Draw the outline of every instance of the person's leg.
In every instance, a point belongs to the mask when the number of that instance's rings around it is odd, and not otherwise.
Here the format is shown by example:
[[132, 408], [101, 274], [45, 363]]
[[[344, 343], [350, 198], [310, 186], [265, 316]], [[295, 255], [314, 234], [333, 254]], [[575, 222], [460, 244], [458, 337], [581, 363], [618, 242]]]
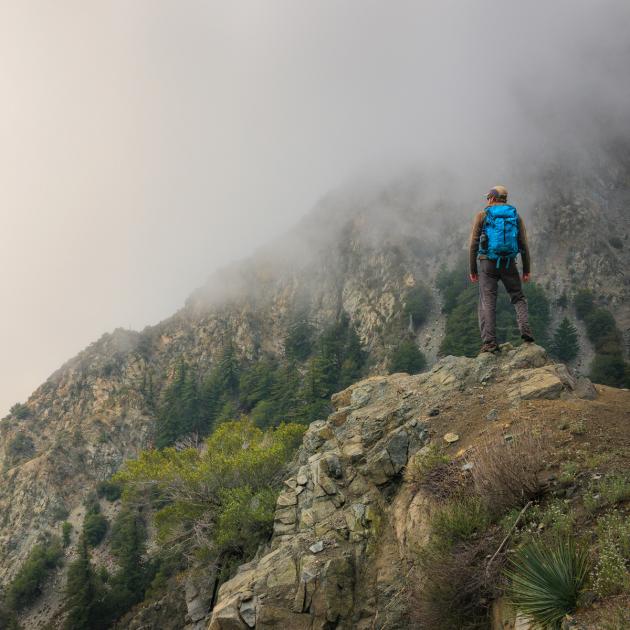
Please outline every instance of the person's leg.
[[511, 302], [515, 309], [518, 327], [521, 335], [524, 339], [533, 340], [533, 335], [529, 324], [527, 300], [523, 292], [518, 268], [515, 260], [512, 260], [505, 270], [501, 272], [501, 279], [510, 297]]
[[496, 270], [494, 262], [486, 259], [479, 259], [479, 293], [478, 314], [481, 337], [484, 345], [496, 344], [496, 307], [498, 280], [499, 275]]

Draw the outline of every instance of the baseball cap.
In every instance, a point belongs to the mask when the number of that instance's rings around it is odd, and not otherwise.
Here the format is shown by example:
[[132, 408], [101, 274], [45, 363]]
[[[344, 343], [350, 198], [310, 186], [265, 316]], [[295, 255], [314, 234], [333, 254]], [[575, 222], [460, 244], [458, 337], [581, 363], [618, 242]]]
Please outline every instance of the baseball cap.
[[491, 188], [486, 194], [486, 198], [493, 196], [497, 198], [503, 198], [507, 199], [508, 193], [507, 188], [501, 185], [496, 185]]

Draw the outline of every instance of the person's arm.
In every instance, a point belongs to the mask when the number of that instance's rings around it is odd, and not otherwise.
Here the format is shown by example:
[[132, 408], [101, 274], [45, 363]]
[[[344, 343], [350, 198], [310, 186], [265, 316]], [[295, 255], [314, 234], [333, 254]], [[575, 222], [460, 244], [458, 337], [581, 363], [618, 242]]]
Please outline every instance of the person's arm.
[[482, 211], [476, 215], [471, 232], [469, 247], [469, 269], [470, 277], [473, 282], [477, 280], [478, 274], [477, 261], [477, 257], [479, 249], [479, 243], [482, 231], [484, 216], [484, 212]]
[[526, 281], [529, 280], [531, 273], [531, 262], [527, 234], [523, 219], [519, 216], [519, 222], [518, 243], [523, 266], [523, 276]]

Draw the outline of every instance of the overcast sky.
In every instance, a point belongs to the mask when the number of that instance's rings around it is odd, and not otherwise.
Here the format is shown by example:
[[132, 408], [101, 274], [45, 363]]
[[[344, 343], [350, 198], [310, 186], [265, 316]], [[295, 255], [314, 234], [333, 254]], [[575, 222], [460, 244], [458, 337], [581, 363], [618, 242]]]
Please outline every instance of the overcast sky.
[[22, 400], [58, 366], [103, 333], [120, 326], [138, 329], [171, 315], [214, 269], [244, 256], [291, 225], [331, 189], [362, 173], [392, 174], [404, 166], [429, 161], [480, 175], [471, 198], [493, 183], [503, 161], [513, 154], [542, 154], [559, 140], [587, 134], [628, 109], [630, 4], [627, 0], [454, 1], [354, 0], [0, 0], [0, 326], [0, 415], [14, 402]]

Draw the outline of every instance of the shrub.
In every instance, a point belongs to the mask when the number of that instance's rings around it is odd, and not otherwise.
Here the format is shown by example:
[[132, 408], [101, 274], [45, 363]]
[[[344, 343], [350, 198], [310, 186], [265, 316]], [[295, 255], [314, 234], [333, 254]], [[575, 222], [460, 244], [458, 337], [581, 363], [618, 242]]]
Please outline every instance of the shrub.
[[551, 542], [533, 541], [517, 551], [507, 575], [510, 580], [509, 597], [517, 609], [531, 620], [545, 628], [559, 628], [563, 618], [576, 609], [578, 597], [585, 583], [589, 568], [587, 553], [576, 548], [572, 538], [557, 538]]
[[410, 374], [415, 374], [422, 371], [426, 366], [426, 359], [424, 355], [417, 346], [415, 342], [411, 340], [404, 340], [394, 349], [390, 356], [389, 365], [389, 373], [406, 372]]
[[136, 461], [128, 461], [114, 479], [125, 484], [126, 493], [153, 487], [157, 496], [155, 521], [159, 540], [165, 545], [182, 550], [181, 541], [186, 541], [185, 552], [199, 556], [209, 554], [220, 564], [219, 568], [226, 567], [234, 560], [240, 561], [268, 536], [268, 499], [266, 493], [271, 489], [277, 495], [285, 467], [301, 440], [306, 427], [294, 424], [283, 425], [263, 432], [247, 419], [220, 424], [213, 434], [205, 441], [203, 448], [179, 450], [168, 448], [161, 451], [144, 451]]
[[608, 475], [600, 481], [599, 491], [604, 502], [610, 505], [615, 504], [630, 499], [630, 478], [620, 475], [612, 474], [614, 475]]
[[512, 442], [505, 442], [504, 437], [499, 437], [474, 451], [471, 457], [473, 482], [477, 493], [488, 508], [495, 515], [502, 514], [505, 510], [518, 505], [525, 505], [526, 502], [539, 496], [542, 490], [539, 474], [544, 467], [548, 448], [544, 440], [529, 430], [514, 436]]
[[616, 249], [620, 249], [619, 250], [623, 248], [623, 242], [619, 237], [615, 236], [612, 236], [608, 238], [610, 245]]
[[484, 530], [490, 523], [490, 516], [487, 508], [478, 497], [470, 496], [464, 496], [450, 501], [436, 511], [431, 521], [433, 538], [432, 545], [449, 547], [458, 542], [468, 540], [474, 535]]
[[594, 310], [595, 306], [593, 293], [587, 289], [582, 289], [576, 293], [574, 300], [574, 307], [578, 317], [583, 320]]
[[10, 414], [14, 417], [19, 420], [23, 420], [29, 418], [31, 414], [31, 412], [28, 406], [22, 403], [15, 403], [10, 409]]
[[4, 605], [0, 603], [0, 628], [3, 630], [20, 630], [15, 613], [12, 611], [7, 609]]
[[116, 483], [110, 480], [100, 482], [97, 486], [97, 493], [98, 497], [107, 499], [108, 501], [113, 502], [119, 499], [122, 493], [122, 486], [118, 483]]
[[587, 491], [583, 497], [583, 503], [588, 512], [593, 512], [608, 505], [612, 505], [630, 499], [630, 479], [624, 476], [615, 474], [608, 475], [596, 482], [592, 482]]
[[69, 521], [64, 521], [62, 525], [62, 543], [64, 548], [69, 546], [71, 539], [71, 534], [73, 530], [73, 526]]
[[9, 443], [6, 448], [7, 464], [12, 466], [22, 461], [32, 458], [36, 451], [33, 439], [28, 435], [20, 431]]
[[630, 585], [630, 575], [626, 569], [626, 562], [616, 542], [611, 538], [606, 538], [600, 545], [596, 562], [592, 574], [593, 590], [601, 598], [612, 596], [620, 593]]
[[431, 444], [419, 450], [409, 461], [405, 470], [405, 477], [406, 481], [419, 484], [426, 480], [429, 475], [434, 471], [443, 467], [449, 463], [449, 458], [445, 455], [437, 444]]
[[108, 521], [101, 513], [91, 513], [86, 515], [83, 525], [83, 534], [89, 546], [96, 547], [101, 543], [108, 529]]
[[18, 611], [30, 604], [41, 594], [43, 584], [50, 572], [56, 568], [60, 563], [62, 552], [58, 539], [53, 539], [47, 544], [36, 545], [32, 550], [24, 563], [6, 589], [6, 603], [13, 610]]
[[446, 549], [430, 545], [421, 551], [419, 558], [420, 576], [411, 582], [410, 605], [412, 628], [437, 628], [441, 630], [488, 629], [489, 606], [498, 595], [497, 585], [499, 584], [504, 560], [503, 556], [498, 557], [492, 565], [487, 566], [487, 559], [498, 547], [499, 541], [491, 536], [485, 536], [470, 543], [460, 544], [453, 549]]
[[609, 311], [603, 308], [594, 308], [587, 316], [585, 320], [588, 337], [597, 349], [601, 349], [602, 345], [611, 338], [618, 346], [617, 329], [615, 319]]
[[624, 361], [620, 352], [610, 354], [596, 354], [591, 366], [590, 377], [594, 382], [614, 387], [624, 387], [630, 385], [630, 366]]

